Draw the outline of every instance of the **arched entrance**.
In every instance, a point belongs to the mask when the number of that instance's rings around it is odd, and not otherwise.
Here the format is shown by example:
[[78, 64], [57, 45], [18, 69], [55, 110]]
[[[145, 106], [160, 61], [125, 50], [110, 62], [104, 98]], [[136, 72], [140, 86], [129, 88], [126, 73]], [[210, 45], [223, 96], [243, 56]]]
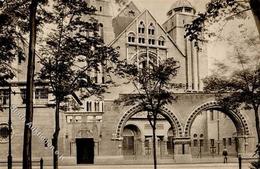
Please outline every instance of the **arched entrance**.
[[[140, 106], [137, 106], [132, 108], [123, 115], [120, 120], [118, 124], [116, 132], [116, 136], [118, 140], [122, 140], [122, 155], [127, 156], [133, 155], [134, 157], [140, 156], [150, 158], [152, 157], [152, 129], [147, 119], [147, 112], [143, 111]], [[182, 133], [182, 128], [180, 123], [176, 116], [169, 110], [164, 107], [158, 117], [156, 134], [156, 138], [157, 152], [158, 157], [165, 157], [169, 155], [173, 155], [174, 150], [173, 149], [173, 141], [174, 137], [179, 137]]]
[[[165, 107], [163, 107], [160, 114], [168, 121], [173, 129], [173, 132], [175, 136], [181, 136], [183, 131], [182, 128], [181, 124], [176, 116], [170, 110]], [[124, 113], [122, 117], [121, 117], [116, 129], [116, 136], [119, 140], [122, 136], [123, 132], [124, 125], [125, 126], [127, 121], [133, 116], [138, 113], [142, 111], [141, 106], [135, 106], [130, 109], [125, 113]]]
[[189, 117], [185, 126], [185, 131], [184, 129], [185, 136], [191, 139], [191, 153], [194, 157], [211, 156], [213, 157], [218, 155], [221, 156], [224, 148], [228, 149], [230, 155], [236, 156], [240, 153], [244, 153], [244, 145], [246, 145], [246, 139], [249, 135], [248, 125], [244, 116], [239, 112], [227, 111], [222, 109], [220, 105], [216, 101], [212, 101], [204, 104], [199, 107], [192, 112]]
[[170, 155], [174, 155], [174, 132], [172, 127], [168, 129], [167, 136], [167, 153]]
[[77, 160], [77, 164], [93, 164], [94, 162], [94, 148], [95, 144], [94, 142], [93, 133], [91, 130], [87, 129], [81, 129], [77, 134], [75, 141], [76, 141], [76, 146]]
[[141, 137], [141, 133], [138, 127], [135, 125], [129, 124], [131, 125], [126, 125], [123, 130], [123, 140], [122, 147], [123, 155], [126, 156], [134, 156], [138, 154], [139, 154]]

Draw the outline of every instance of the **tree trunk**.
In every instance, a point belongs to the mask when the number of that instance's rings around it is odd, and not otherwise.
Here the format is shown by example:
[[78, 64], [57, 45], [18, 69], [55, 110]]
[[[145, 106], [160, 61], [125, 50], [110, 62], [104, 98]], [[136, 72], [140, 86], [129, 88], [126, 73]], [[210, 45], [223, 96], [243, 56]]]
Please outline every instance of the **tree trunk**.
[[35, 55], [36, 35], [36, 15], [38, 3], [38, 0], [33, 0], [31, 1], [30, 10], [30, 14], [29, 23], [30, 31], [29, 48], [28, 61], [27, 74], [26, 95], [26, 112], [25, 119], [24, 132], [23, 153], [23, 169], [30, 169], [32, 168], [31, 157], [31, 148], [32, 132], [31, 127], [33, 123], [33, 92], [34, 80], [35, 60]]
[[255, 119], [256, 128], [257, 134], [257, 142], [258, 140], [257, 145], [257, 151], [259, 159], [260, 159], [260, 133], [259, 118], [258, 107], [254, 107]]
[[53, 148], [54, 146], [53, 153], [53, 169], [58, 169], [58, 159], [59, 155], [58, 144], [58, 139], [60, 130], [60, 126], [59, 121], [60, 121], [59, 117], [60, 107], [60, 103], [59, 98], [58, 100], [56, 96], [56, 104], [55, 119], [55, 131], [53, 135]]
[[154, 169], [157, 169], [157, 160], [156, 145], [156, 124], [154, 119], [154, 125], [152, 127], [153, 141], [153, 155], [154, 165]]
[[250, 0], [250, 6], [252, 10], [253, 14], [256, 24], [258, 31], [259, 35], [260, 33], [260, 0]]

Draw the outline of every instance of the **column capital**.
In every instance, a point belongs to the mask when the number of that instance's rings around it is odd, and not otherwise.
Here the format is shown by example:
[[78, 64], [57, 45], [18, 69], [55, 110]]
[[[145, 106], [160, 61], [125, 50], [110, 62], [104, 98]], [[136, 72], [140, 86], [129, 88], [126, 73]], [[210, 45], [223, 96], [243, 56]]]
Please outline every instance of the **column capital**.
[[174, 144], [190, 144], [191, 143], [191, 139], [189, 138], [174, 138], [174, 141], [173, 139]]

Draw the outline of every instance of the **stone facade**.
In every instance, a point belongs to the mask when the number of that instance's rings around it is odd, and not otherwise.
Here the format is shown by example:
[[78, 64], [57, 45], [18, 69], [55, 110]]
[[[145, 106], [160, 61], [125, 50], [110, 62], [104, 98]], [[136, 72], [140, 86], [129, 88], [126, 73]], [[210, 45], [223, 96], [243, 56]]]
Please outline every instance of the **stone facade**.
[[[211, 140], [222, 142], [226, 139], [226, 146], [231, 153], [253, 153], [255, 142], [254, 118], [252, 113], [242, 110], [238, 112], [223, 112], [216, 101], [213, 94], [207, 94], [202, 91], [203, 86], [202, 80], [207, 74], [207, 62], [206, 49], [200, 49], [193, 43], [184, 38], [184, 25], [196, 17], [195, 10], [187, 0], [178, 0], [167, 13], [168, 17], [164, 24], [160, 25], [148, 10], [140, 11], [134, 3], [130, 2], [118, 15], [113, 18], [109, 0], [89, 0], [89, 3], [98, 9], [96, 17], [100, 23], [100, 34], [106, 43], [119, 51], [121, 59], [126, 59], [130, 62], [137, 62], [141, 67], [143, 62], [158, 62], [166, 58], [173, 57], [179, 62], [180, 66], [177, 76], [173, 79], [179, 88], [173, 90], [178, 97], [178, 101], [164, 107], [157, 126], [157, 154], [161, 157], [167, 157], [178, 162], [190, 161], [199, 155], [210, 156], [211, 149], [217, 151], [214, 147], [217, 143], [211, 146]], [[134, 92], [134, 86], [123, 84], [124, 79], [114, 79], [119, 85], [115, 87], [110, 87], [103, 100], [93, 97], [84, 100], [80, 110], [71, 109], [61, 113], [60, 151], [61, 163], [112, 163], [124, 159], [134, 159], [138, 156], [151, 157], [151, 129], [143, 111], [137, 106], [124, 106], [115, 104], [114, 100], [122, 95]], [[36, 132], [33, 138], [33, 158], [37, 159], [41, 157], [52, 160], [51, 142], [54, 126], [54, 109], [49, 105], [53, 105], [51, 94], [46, 94], [44, 86], [36, 85], [35, 94], [35, 107], [34, 124]], [[13, 82], [12, 90], [16, 91], [16, 95], [11, 94], [14, 107], [12, 115], [13, 119], [12, 128], [13, 157], [18, 159], [22, 158], [23, 118], [26, 106], [22, 104], [24, 87], [26, 62], [18, 62], [13, 65], [22, 71]], [[6, 124], [8, 120], [8, 93], [2, 89], [1, 102], [5, 102], [4, 111], [0, 113], [0, 124]], [[4, 160], [7, 156], [7, 139], [3, 137], [5, 133], [1, 131], [0, 148], [3, 152], [0, 156]], [[221, 115], [221, 120], [210, 120], [212, 111], [215, 117], [220, 112], [224, 113], [228, 118]], [[218, 149], [222, 154], [223, 143]], [[215, 131], [218, 124], [220, 133]]]

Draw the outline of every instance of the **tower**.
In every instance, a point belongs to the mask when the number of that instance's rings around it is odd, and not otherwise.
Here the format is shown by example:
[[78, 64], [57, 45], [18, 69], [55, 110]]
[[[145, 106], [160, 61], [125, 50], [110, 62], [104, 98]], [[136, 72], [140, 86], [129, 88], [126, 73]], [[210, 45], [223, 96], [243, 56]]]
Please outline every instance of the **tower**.
[[186, 64], [181, 66], [185, 66], [186, 72], [186, 91], [199, 91], [203, 89], [202, 80], [207, 74], [207, 68], [208, 62], [206, 52], [201, 50], [195, 43], [190, 41], [184, 37], [185, 33], [185, 25], [191, 23], [196, 17], [196, 11], [188, 0], [177, 0], [171, 7], [167, 13], [168, 19], [163, 25], [163, 27], [170, 36], [175, 42], [178, 47], [186, 57]]
[[172, 5], [167, 14], [168, 19], [163, 25], [164, 28], [167, 32], [173, 39], [176, 43], [183, 53], [185, 53], [185, 40], [184, 36], [185, 32], [185, 25], [191, 23], [194, 18], [196, 17], [195, 12], [196, 12], [189, 1], [185, 0], [179, 0], [172, 4]]
[[105, 44], [108, 44], [115, 38], [112, 25], [112, 11], [111, 0], [86, 0], [89, 5], [90, 6], [94, 6], [96, 9], [97, 10], [94, 16], [93, 17], [98, 20], [99, 24], [100, 31], [100, 35], [103, 37]]

